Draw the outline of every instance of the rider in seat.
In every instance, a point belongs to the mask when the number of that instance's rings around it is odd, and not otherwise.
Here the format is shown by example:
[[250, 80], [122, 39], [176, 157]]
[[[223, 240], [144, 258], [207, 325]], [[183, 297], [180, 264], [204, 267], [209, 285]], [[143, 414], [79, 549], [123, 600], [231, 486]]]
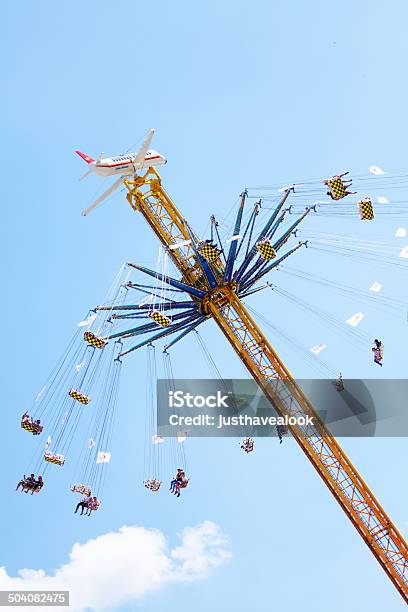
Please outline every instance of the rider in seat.
[[383, 345], [381, 341], [377, 339], [374, 340], [374, 345], [372, 348], [372, 350], [374, 354], [374, 362], [382, 367], [383, 366], [382, 362], [383, 358]]
[[21, 426], [28, 431], [34, 435], [38, 435], [42, 432], [43, 428], [40, 420], [34, 420], [30, 415], [27, 410], [21, 417]]
[[37, 480], [35, 481], [32, 493], [40, 491], [44, 485], [44, 483], [43, 479], [41, 475], [39, 475]]
[[98, 501], [97, 497], [91, 497], [88, 502], [87, 505], [87, 510], [85, 513], [85, 515], [90, 516], [92, 511], [96, 511], [99, 508], [100, 504], [99, 499]]
[[28, 485], [34, 484], [32, 483], [35, 481], [35, 477], [34, 474], [32, 474], [28, 477], [27, 478], [24, 474], [23, 476], [23, 480], [22, 478], [17, 485], [16, 490], [17, 491], [20, 487], [21, 485], [23, 488], [24, 491], [26, 487]]
[[185, 473], [183, 469], [179, 468], [175, 477], [171, 482], [170, 489], [168, 489], [178, 497], [180, 497], [180, 489], [188, 487], [187, 486], [189, 481], [186, 477]]
[[333, 176], [331, 179], [326, 179], [322, 181], [328, 188], [327, 195], [332, 199], [337, 201], [349, 195], [353, 195], [358, 192], [353, 192], [347, 190], [352, 184], [352, 180], [350, 179], [343, 181], [343, 177], [350, 173], [345, 171], [345, 173]]
[[344, 382], [342, 376], [342, 374], [340, 373], [338, 378], [336, 381], [336, 389], [339, 393], [340, 392], [344, 390]]
[[78, 503], [74, 512], [75, 513], [77, 513], [78, 509], [81, 508], [81, 516], [82, 516], [85, 509], [85, 513], [86, 513], [88, 506], [88, 504], [91, 499], [91, 497], [83, 497], [79, 503]]
[[189, 479], [184, 476], [183, 480], [181, 482], [177, 482], [176, 486], [175, 495], [178, 497], [180, 497], [180, 490], [187, 487], [188, 483], [189, 483]]
[[278, 425], [280, 424], [276, 425], [276, 431], [279, 438], [279, 443], [282, 444], [283, 440], [283, 436], [287, 434], [288, 432], [287, 427], [284, 425]]
[[33, 473], [27, 477], [24, 475], [17, 485], [16, 492], [21, 486], [23, 491], [27, 494], [31, 490], [31, 494], [40, 492], [44, 484], [43, 479], [41, 475], [38, 476], [38, 480], [35, 479], [35, 475]]
[[38, 435], [42, 432], [43, 428], [43, 426], [41, 426], [41, 422], [40, 419], [34, 421], [32, 417], [31, 420], [31, 425], [34, 431], [34, 435]]
[[254, 440], [251, 438], [245, 438], [242, 443], [241, 445], [241, 449], [242, 449], [247, 453], [249, 453], [253, 451], [254, 449]]

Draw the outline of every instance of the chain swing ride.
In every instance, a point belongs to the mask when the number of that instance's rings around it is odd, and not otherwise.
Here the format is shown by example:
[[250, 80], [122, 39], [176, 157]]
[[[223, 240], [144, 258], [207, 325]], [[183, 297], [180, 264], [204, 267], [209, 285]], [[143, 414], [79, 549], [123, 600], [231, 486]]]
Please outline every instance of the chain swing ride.
[[[33, 436], [48, 435], [44, 451], [42, 442], [34, 472], [20, 481], [17, 487], [28, 494], [40, 493], [49, 464], [63, 467], [79, 422], [91, 405], [92, 411], [77, 479], [71, 490], [84, 496], [76, 507], [87, 514], [98, 509], [113, 432], [121, 366], [124, 357], [142, 347], [147, 347], [149, 380], [156, 378], [155, 342], [173, 336], [163, 351], [167, 380], [174, 379], [168, 350], [211, 318], [280, 417], [313, 417], [277, 431], [281, 443], [284, 435], [291, 434], [406, 602], [408, 598], [408, 548], [406, 542], [338, 443], [320, 419], [312, 405], [260, 329], [242, 300], [268, 287], [290, 300], [294, 296], [268, 283], [260, 284], [264, 277], [285, 262], [284, 272], [295, 277], [302, 272], [286, 266], [286, 260], [300, 250], [311, 247], [309, 240], [297, 239], [303, 220], [311, 214], [344, 215], [352, 212], [340, 200], [357, 192], [349, 192], [352, 182], [344, 173], [323, 181], [333, 202], [316, 202], [301, 209], [296, 204], [321, 193], [316, 181], [302, 184], [301, 197], [288, 207], [289, 200], [299, 193], [299, 184], [280, 189], [280, 200], [268, 209], [268, 196], [256, 201], [244, 222], [245, 206], [252, 197], [246, 189], [241, 195], [232, 234], [224, 248], [215, 216], [211, 217], [211, 237], [201, 241], [165, 191], [155, 166], [166, 162], [156, 151], [147, 151], [152, 135], [151, 130], [138, 154], [96, 161], [81, 153], [81, 157], [98, 173], [120, 174], [119, 179], [87, 210], [85, 215], [122, 184], [125, 188], [127, 200], [133, 210], [142, 215], [162, 245], [156, 271], [130, 262], [122, 269], [104, 303], [89, 312], [30, 411], [22, 416], [21, 427]], [[146, 412], [146, 441], [153, 450], [145, 467], [144, 486], [155, 494], [161, 485], [161, 438], [155, 434], [153, 411], [153, 393], [149, 390]], [[175, 449], [174, 460], [181, 465], [171, 483], [169, 490], [177, 496], [188, 485], [183, 445], [185, 435], [181, 431]], [[346, 256], [358, 246], [337, 236], [313, 236], [313, 246], [329, 253], [335, 251]], [[360, 220], [374, 220], [373, 198], [364, 197], [357, 204]], [[378, 249], [367, 241], [357, 250], [368, 262], [378, 255]], [[131, 281], [128, 275], [135, 270], [151, 278], [149, 285]], [[376, 339], [373, 349], [375, 362], [382, 366], [383, 352], [382, 341]], [[352, 342], [368, 341], [352, 325], [348, 333]], [[383, 306], [397, 311], [403, 305], [395, 300], [383, 298]], [[240, 446], [247, 454], [254, 450], [254, 440], [246, 437]], [[355, 291], [339, 283], [330, 283], [335, 291]], [[330, 282], [311, 274], [307, 280], [325, 285]], [[168, 269], [169, 259], [178, 272], [179, 278], [170, 275]], [[337, 381], [337, 391], [342, 392], [344, 385], [341, 373]], [[329, 324], [339, 325], [333, 316], [327, 313]], [[298, 300], [298, 305], [305, 310], [311, 305]], [[287, 340], [291, 336], [270, 325]], [[133, 298], [135, 294], [144, 294], [142, 301]], [[371, 174], [385, 174], [379, 167]], [[362, 187], [368, 191], [365, 179], [361, 178]], [[35, 477], [45, 462], [42, 475]], [[378, 197], [377, 204], [387, 205]], [[259, 222], [266, 209], [266, 218]], [[141, 336], [134, 344], [128, 342]]]

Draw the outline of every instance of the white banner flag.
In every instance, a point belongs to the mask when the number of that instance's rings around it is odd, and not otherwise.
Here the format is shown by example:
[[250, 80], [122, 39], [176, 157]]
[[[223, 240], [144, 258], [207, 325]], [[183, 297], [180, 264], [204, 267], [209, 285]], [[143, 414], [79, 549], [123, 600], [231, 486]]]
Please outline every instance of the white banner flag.
[[240, 235], [236, 235], [226, 240], [227, 243], [230, 243], [238, 240], [241, 239], [242, 236]]
[[382, 286], [380, 283], [376, 282], [375, 282], [370, 286], [369, 290], [375, 292], [379, 292], [381, 290]]
[[169, 245], [169, 249], [172, 250], [174, 250], [184, 246], [188, 246], [191, 242], [191, 240], [185, 240], [171, 245]]
[[95, 313], [93, 314], [91, 314], [87, 319], [83, 320], [78, 323], [78, 327], [90, 326], [94, 322], [97, 317], [97, 314]]
[[96, 463], [98, 464], [105, 463], [109, 463], [111, 458], [111, 453], [109, 452], [105, 452], [99, 451], [97, 456]]
[[317, 355], [326, 348], [327, 348], [327, 345], [323, 343], [311, 348], [310, 351]]
[[364, 314], [360, 312], [361, 313], [357, 313], [351, 317], [346, 321], [346, 323], [354, 327], [355, 327], [361, 322], [365, 315]]

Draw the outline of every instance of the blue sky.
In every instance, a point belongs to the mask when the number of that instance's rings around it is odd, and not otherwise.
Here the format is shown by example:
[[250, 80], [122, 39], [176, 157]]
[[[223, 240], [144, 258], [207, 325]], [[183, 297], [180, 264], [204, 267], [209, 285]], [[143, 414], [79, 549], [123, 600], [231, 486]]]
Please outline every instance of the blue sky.
[[[46, 377], [82, 316], [101, 299], [123, 260], [154, 266], [157, 253], [156, 241], [119, 192], [90, 218], [82, 219], [80, 212], [104, 186], [98, 178], [77, 182], [85, 168], [73, 152], [77, 147], [93, 155], [119, 153], [140, 142], [147, 128], [156, 127], [154, 146], [169, 158], [162, 174], [165, 187], [198, 232], [203, 231], [212, 212], [225, 216], [243, 188], [328, 175], [344, 168], [360, 174], [374, 163], [393, 170], [406, 166], [406, 5], [402, 2], [345, 2], [335, 8], [319, 1], [207, 3], [194, 6], [187, 2], [138, 4], [125, 0], [117, 7], [108, 2], [45, 2], [3, 7], [0, 65], [3, 78], [1, 163], [4, 169], [2, 182], [3, 356], [4, 439], [0, 452], [4, 473], [1, 518], [2, 564], [12, 576], [21, 568], [41, 568], [50, 573], [65, 561], [73, 545], [128, 524], [161, 529], [172, 545], [181, 529], [208, 519], [217, 523], [228, 538], [233, 558], [203, 582], [167, 587], [119, 610], [174, 610], [299, 610], [352, 612], [402, 609], [402, 601], [293, 442], [260, 441], [254, 454], [245, 458], [233, 440], [198, 440], [187, 443], [192, 485], [181, 501], [163, 493], [153, 499], [141, 486], [145, 354], [135, 355], [127, 361], [120, 396], [120, 409], [103, 510], [86, 522], [72, 515], [73, 500], [64, 473], [53, 473], [45, 494], [34, 499], [14, 494], [14, 486], [33, 454], [32, 442], [19, 428], [18, 419]], [[344, 440], [346, 450], [398, 526], [408, 529], [406, 488], [401, 485], [407, 458], [405, 439]], [[329, 335], [328, 360], [354, 376], [405, 376], [406, 321], [394, 321], [373, 310], [362, 329], [371, 336], [381, 329], [389, 352], [389, 369], [379, 373], [372, 364], [370, 350], [351, 351], [344, 339]], [[406, 299], [406, 275], [325, 261], [305, 252], [311, 263], [295, 261], [326, 276], [335, 273], [358, 285], [381, 279], [394, 294]], [[327, 218], [319, 222], [319, 231], [338, 231], [392, 242], [397, 221], [377, 221], [370, 231], [347, 219], [338, 224]], [[176, 376], [201, 376], [206, 366], [191, 338], [173, 352]], [[245, 374], [211, 324], [203, 333], [226, 378]], [[291, 290], [343, 318], [361, 308], [296, 283]], [[324, 327], [299, 313], [290, 319], [291, 331], [309, 347], [324, 340]], [[258, 296], [251, 304], [270, 319], [276, 315], [282, 328], [287, 322], [285, 307], [272, 302], [270, 296]], [[296, 375], [313, 376], [301, 357], [267, 333]]]

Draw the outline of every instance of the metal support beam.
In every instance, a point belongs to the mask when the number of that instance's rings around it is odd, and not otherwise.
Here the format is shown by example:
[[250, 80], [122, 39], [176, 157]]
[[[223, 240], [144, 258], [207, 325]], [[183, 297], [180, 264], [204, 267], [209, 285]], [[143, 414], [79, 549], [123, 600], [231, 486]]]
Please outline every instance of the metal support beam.
[[172, 325], [160, 332], [154, 336], [148, 338], [144, 341], [140, 343], [121, 353], [118, 357], [122, 357], [150, 343], [165, 337], [173, 333], [178, 330], [182, 329], [190, 324], [199, 315], [195, 315], [186, 320], [176, 324]]
[[180, 334], [169, 344], [164, 347], [164, 351], [166, 351], [173, 346], [180, 340], [190, 333], [190, 332], [194, 330], [202, 323], [206, 320], [206, 316], [202, 316], [196, 321], [190, 325]]
[[257, 239], [243, 262], [234, 277], [237, 282], [239, 282], [245, 271], [257, 253], [257, 248], [256, 246], [257, 242], [267, 235], [268, 232], [278, 215], [284, 205], [285, 204], [290, 192], [292, 191], [292, 187], [285, 190], [284, 195], [276, 207], [268, 221], [259, 235]]
[[241, 195], [241, 200], [237, 215], [234, 231], [227, 259], [223, 281], [225, 283], [230, 282], [234, 266], [237, 251], [238, 247], [238, 241], [236, 237], [239, 236], [242, 220], [243, 212], [245, 204], [245, 200], [247, 195], [247, 189]]
[[138, 265], [129, 262], [128, 265], [129, 266], [163, 282], [169, 285], [178, 289], [181, 289], [189, 294], [194, 296], [200, 298], [204, 297], [205, 292], [190, 286], [182, 282], [172, 278], [168, 276], [165, 276], [160, 273]]

